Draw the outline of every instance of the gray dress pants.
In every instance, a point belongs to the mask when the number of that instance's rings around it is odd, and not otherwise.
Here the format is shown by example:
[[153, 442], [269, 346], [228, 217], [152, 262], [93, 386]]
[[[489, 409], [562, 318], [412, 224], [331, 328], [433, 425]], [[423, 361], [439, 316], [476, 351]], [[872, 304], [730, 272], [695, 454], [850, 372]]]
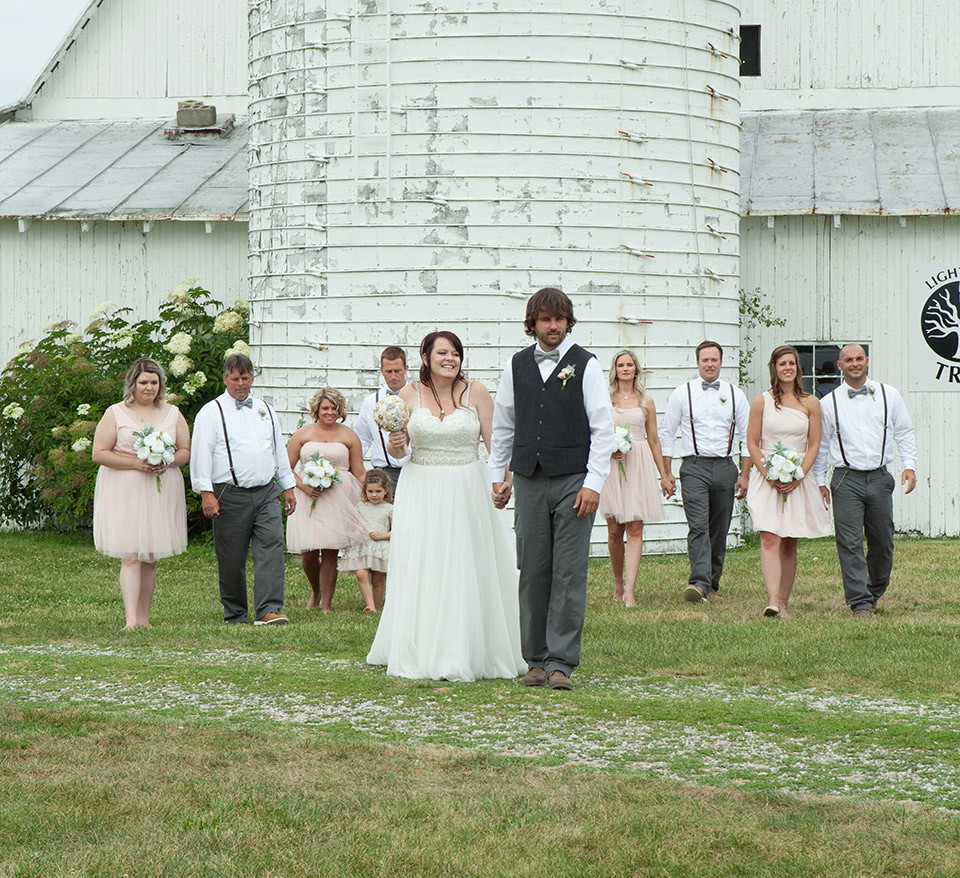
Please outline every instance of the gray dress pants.
[[226, 623], [247, 622], [248, 607], [246, 578], [246, 562], [248, 549], [252, 550], [255, 574], [254, 587], [255, 618], [260, 619], [268, 612], [279, 612], [283, 605], [284, 593], [284, 536], [279, 498], [281, 491], [278, 483], [272, 482], [262, 486], [248, 489], [228, 484], [213, 484], [213, 491], [219, 502], [220, 514], [213, 522], [214, 541], [218, 563], [220, 596]]
[[[846, 602], [853, 610], [872, 607], [888, 588], [892, 565], [894, 548], [893, 493], [897, 481], [886, 468], [869, 471], [861, 471], [840, 467], [834, 470], [830, 486], [834, 510], [835, 534]], [[863, 544], [864, 533], [867, 540], [867, 550], [865, 555]]]
[[692, 456], [684, 458], [679, 472], [684, 509], [688, 525], [688, 552], [690, 567], [689, 584], [701, 587], [706, 595], [718, 591], [725, 558], [726, 542], [732, 516], [736, 483], [739, 473], [736, 465], [731, 458], [709, 458]]
[[519, 574], [519, 600], [522, 655], [529, 667], [542, 667], [547, 674], [558, 669], [569, 675], [579, 663], [581, 638], [586, 606], [586, 585], [591, 531], [595, 515], [579, 518], [573, 505], [585, 477], [585, 473], [549, 477], [538, 468], [531, 477], [515, 475], [515, 525]]

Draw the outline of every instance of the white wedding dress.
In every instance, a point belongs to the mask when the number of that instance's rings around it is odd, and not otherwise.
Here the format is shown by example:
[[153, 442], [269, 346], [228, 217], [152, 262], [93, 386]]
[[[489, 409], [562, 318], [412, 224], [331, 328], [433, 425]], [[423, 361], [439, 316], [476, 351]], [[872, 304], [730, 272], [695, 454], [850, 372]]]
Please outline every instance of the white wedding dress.
[[461, 406], [442, 420], [420, 405], [413, 410], [407, 427], [412, 451], [402, 470], [395, 501], [384, 609], [367, 661], [385, 667], [389, 676], [469, 681], [481, 678], [510, 678], [526, 671], [520, 648], [516, 554], [501, 514], [492, 506], [489, 472], [478, 456], [480, 427], [475, 409]]

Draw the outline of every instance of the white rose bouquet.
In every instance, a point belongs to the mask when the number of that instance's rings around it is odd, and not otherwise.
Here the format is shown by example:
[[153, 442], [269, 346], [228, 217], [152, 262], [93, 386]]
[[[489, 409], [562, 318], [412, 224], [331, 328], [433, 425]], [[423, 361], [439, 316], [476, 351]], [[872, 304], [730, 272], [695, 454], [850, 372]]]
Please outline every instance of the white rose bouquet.
[[[795, 449], [786, 446], [779, 440], [774, 446], [770, 454], [763, 460], [767, 471], [766, 478], [770, 482], [777, 481], [788, 483], [803, 478], [802, 458]], [[782, 493], [782, 502], [786, 504], [787, 496]]]
[[[332, 462], [315, 450], [303, 466], [302, 477], [303, 481], [311, 487], [325, 490], [335, 485], [341, 484], [342, 480], [340, 472]], [[311, 514], [317, 502], [315, 498], [311, 505]]]
[[377, 425], [388, 432], [397, 432], [405, 428], [410, 418], [410, 412], [405, 402], [396, 395], [387, 395], [376, 403], [373, 410], [373, 417]]
[[[158, 430], [148, 422], [140, 432], [135, 432], [134, 448], [138, 458], [153, 466], [173, 463], [176, 448], [174, 440], [168, 433]], [[158, 474], [156, 478], [158, 493], [162, 490], [161, 478]]]
[[[625, 454], [631, 449], [634, 442], [634, 438], [628, 424], [614, 425], [614, 444], [615, 450]], [[618, 461], [621, 477], [627, 482], [623, 460]]]

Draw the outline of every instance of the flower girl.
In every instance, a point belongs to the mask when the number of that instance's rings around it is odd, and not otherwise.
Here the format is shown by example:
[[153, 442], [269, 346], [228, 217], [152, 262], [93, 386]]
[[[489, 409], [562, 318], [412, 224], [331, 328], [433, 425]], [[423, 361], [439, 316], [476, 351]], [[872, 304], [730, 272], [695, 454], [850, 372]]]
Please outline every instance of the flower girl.
[[364, 613], [373, 613], [379, 610], [383, 603], [392, 515], [392, 485], [388, 474], [383, 470], [375, 468], [367, 471], [362, 484], [362, 501], [355, 507], [369, 525], [369, 537], [350, 546], [341, 556], [340, 570], [345, 571], [355, 571], [360, 591], [365, 603]]

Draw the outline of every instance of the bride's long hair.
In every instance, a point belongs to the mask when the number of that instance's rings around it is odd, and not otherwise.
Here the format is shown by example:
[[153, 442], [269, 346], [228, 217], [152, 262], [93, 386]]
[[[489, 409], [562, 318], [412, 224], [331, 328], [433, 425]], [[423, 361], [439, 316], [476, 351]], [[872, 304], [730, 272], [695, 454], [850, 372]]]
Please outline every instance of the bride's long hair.
[[[430, 388], [438, 407], [442, 412], [443, 408], [433, 384], [429, 362], [433, 347], [441, 337], [450, 342], [458, 353], [460, 360], [460, 367], [451, 387], [451, 395], [455, 408], [459, 407], [464, 393], [468, 387], [468, 383], [463, 373], [462, 368], [464, 357], [464, 349], [461, 341], [453, 332], [446, 330], [440, 330], [429, 333], [422, 341], [420, 346], [421, 366], [419, 372], [419, 378], [422, 384]], [[455, 396], [453, 392], [459, 382], [463, 383], [460, 393]]]

